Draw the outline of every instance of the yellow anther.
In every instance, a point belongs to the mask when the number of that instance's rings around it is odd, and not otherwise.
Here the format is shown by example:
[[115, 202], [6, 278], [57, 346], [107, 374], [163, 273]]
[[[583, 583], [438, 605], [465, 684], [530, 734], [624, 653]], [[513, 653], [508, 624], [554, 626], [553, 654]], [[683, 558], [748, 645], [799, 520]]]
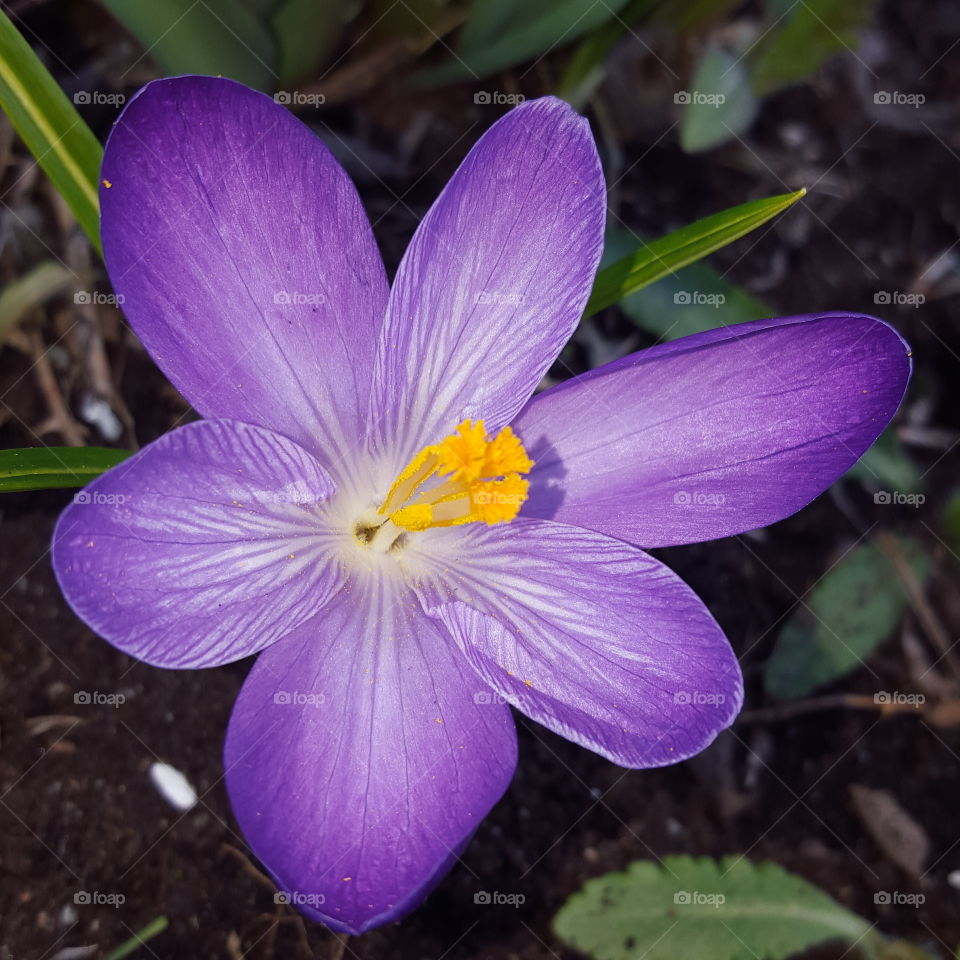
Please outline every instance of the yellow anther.
[[425, 530], [432, 525], [433, 513], [432, 506], [425, 504], [411, 505], [404, 507], [392, 514], [391, 521], [396, 525], [405, 529], [413, 531]]
[[[396, 526], [412, 531], [477, 522], [492, 524], [507, 522], [515, 518], [527, 496], [529, 483], [519, 475], [530, 471], [533, 465], [518, 437], [506, 426], [492, 441], [487, 435], [483, 421], [466, 420], [457, 427], [456, 433], [421, 451], [400, 474], [380, 509]], [[431, 487], [425, 483], [435, 476], [442, 479]]]
[[486, 433], [483, 420], [474, 422], [466, 420], [457, 427], [457, 432], [441, 442], [438, 448], [439, 472], [443, 474], [450, 474], [454, 480], [463, 480], [469, 483], [481, 477], [487, 450], [490, 445], [486, 438]]
[[471, 491], [473, 508], [476, 519], [489, 525], [510, 521], [516, 516], [520, 508], [527, 498], [529, 482], [516, 474], [511, 474], [501, 480], [484, 481], [476, 485]]
[[505, 476], [511, 473], [528, 473], [534, 464], [527, 455], [522, 443], [508, 425], [488, 444], [485, 452], [483, 469], [480, 476], [485, 478]]

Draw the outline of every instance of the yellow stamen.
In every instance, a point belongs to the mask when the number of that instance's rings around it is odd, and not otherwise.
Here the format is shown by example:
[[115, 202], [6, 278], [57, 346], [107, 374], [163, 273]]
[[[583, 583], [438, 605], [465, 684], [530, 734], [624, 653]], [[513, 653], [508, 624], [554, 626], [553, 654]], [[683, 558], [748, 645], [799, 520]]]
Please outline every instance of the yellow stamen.
[[[399, 475], [380, 509], [398, 527], [412, 531], [477, 522], [492, 524], [507, 522], [515, 518], [527, 497], [529, 484], [520, 474], [529, 472], [533, 465], [520, 440], [507, 426], [492, 440], [487, 435], [483, 421], [466, 420], [458, 426], [456, 432], [436, 445], [423, 448]], [[441, 482], [430, 488], [422, 489], [422, 485], [433, 476], [441, 478]]]

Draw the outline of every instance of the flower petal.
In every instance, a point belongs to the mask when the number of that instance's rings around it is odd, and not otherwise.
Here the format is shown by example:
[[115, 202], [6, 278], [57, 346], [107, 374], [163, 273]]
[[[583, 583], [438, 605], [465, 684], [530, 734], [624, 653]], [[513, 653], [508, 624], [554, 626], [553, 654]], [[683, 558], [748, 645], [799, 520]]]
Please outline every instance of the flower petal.
[[758, 321], [699, 334], [636, 353], [540, 394], [527, 405], [514, 425], [536, 463], [524, 515], [584, 526], [647, 548], [720, 538], [770, 524], [799, 510], [848, 470], [875, 440], [894, 415], [903, 396], [911, 370], [908, 344], [886, 323], [864, 315], [835, 313]]
[[227, 784], [235, 815], [250, 845], [292, 903], [309, 916], [337, 930], [356, 934], [396, 919], [415, 908], [450, 867], [474, 830], [508, 785], [516, 764], [516, 735], [509, 709], [495, 698], [441, 631], [421, 613], [415, 597], [406, 588], [376, 587], [369, 582], [350, 582], [319, 617], [259, 657], [236, 703], [224, 750]]
[[339, 568], [331, 562], [324, 504], [335, 490], [329, 477], [309, 454], [284, 437], [237, 421], [200, 421], [170, 432], [92, 482], [62, 514], [53, 537], [53, 565], [62, 591], [78, 616], [116, 647], [144, 662], [171, 668], [192, 668], [218, 665], [245, 657], [276, 641], [318, 612], [341, 583]]
[[723, 633], [697, 596], [670, 570], [639, 549], [599, 534], [563, 524], [519, 519], [506, 526], [464, 531], [455, 527], [431, 538], [431, 551], [444, 559], [434, 572], [457, 587], [453, 598], [436, 588], [422, 590], [424, 608], [441, 622], [481, 676], [516, 708], [556, 732], [626, 767], [653, 767], [677, 762], [702, 750], [734, 719], [742, 703], [742, 680], [737, 661]]
[[108, 140], [103, 164], [101, 194], [104, 249], [109, 275], [130, 323], [161, 369], [203, 416], [233, 418], [265, 426], [287, 435], [332, 466], [337, 457], [328, 447], [349, 448], [365, 419], [373, 359], [387, 294], [385, 274], [367, 219], [350, 180], [318, 138], [284, 108], [263, 95], [230, 80], [207, 77], [182, 77], [151, 82], [125, 108]]
[[574, 330], [590, 292], [602, 249], [605, 212], [605, 185], [588, 122], [554, 97], [523, 103], [494, 124], [476, 144], [421, 223], [403, 259], [392, 289], [378, 359], [370, 420], [381, 421], [382, 436], [402, 444], [397, 456], [405, 463], [420, 447], [443, 438], [462, 420], [483, 418], [492, 432], [509, 422], [523, 405]]

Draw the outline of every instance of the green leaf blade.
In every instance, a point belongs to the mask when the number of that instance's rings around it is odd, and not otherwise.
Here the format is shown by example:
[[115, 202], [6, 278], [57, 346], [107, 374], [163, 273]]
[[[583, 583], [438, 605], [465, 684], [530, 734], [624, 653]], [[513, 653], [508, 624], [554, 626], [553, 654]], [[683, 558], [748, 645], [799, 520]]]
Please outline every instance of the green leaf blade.
[[0, 493], [18, 492], [47, 489], [57, 489], [82, 487], [114, 466], [131, 456], [131, 451], [94, 447], [35, 447], [29, 448], [0, 450]]
[[102, 149], [95, 136], [7, 15], [0, 9], [0, 105], [31, 152], [64, 198], [96, 249], [100, 251], [98, 183]]
[[641, 247], [632, 254], [598, 272], [584, 316], [590, 316], [663, 277], [714, 252], [724, 246], [744, 236], [787, 209], [806, 194], [804, 190], [748, 202], [691, 224]]
[[[691, 264], [624, 298], [620, 303], [621, 310], [641, 328], [664, 341], [704, 332], [717, 328], [774, 316], [773, 308], [723, 277], [704, 262]], [[628, 254], [636, 245], [636, 236], [622, 229], [609, 228], [606, 235], [604, 259], [613, 262]]]
[[713, 48], [708, 50], [699, 63], [691, 80], [692, 90], [686, 91], [680, 127], [680, 145], [686, 153], [704, 152], [735, 138], [747, 130], [757, 113], [758, 103], [749, 83], [747, 73], [742, 63], [723, 49]]
[[103, 0], [104, 5], [136, 38], [167, 75], [192, 74], [222, 75], [267, 92], [272, 92], [280, 80], [276, 65], [277, 54], [275, 42], [269, 30], [246, 0], [149, 0]]

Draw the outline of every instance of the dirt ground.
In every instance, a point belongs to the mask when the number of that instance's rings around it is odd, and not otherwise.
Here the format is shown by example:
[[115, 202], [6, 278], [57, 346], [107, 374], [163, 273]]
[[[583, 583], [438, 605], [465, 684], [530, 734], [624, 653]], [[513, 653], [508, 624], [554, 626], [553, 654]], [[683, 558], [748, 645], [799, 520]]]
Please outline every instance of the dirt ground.
[[[760, 533], [657, 553], [702, 595], [741, 657], [749, 688], [744, 717], [699, 759], [665, 770], [627, 772], [519, 717], [522, 761], [510, 788], [438, 891], [407, 920], [346, 943], [275, 904], [232, 819], [222, 779], [221, 744], [230, 709], [251, 661], [203, 672], [164, 672], [133, 661], [99, 639], [70, 614], [54, 583], [47, 551], [52, 527], [70, 492], [5, 495], [0, 506], [0, 959], [49, 958], [68, 947], [113, 948], [161, 913], [171, 926], [137, 955], [165, 958], [388, 957], [463, 960], [570, 957], [551, 932], [552, 915], [585, 880], [637, 860], [673, 853], [770, 859], [814, 882], [888, 934], [911, 939], [944, 958], [960, 943], [960, 889], [947, 878], [960, 868], [960, 727], [934, 726], [918, 714], [893, 717], [829, 705], [795, 716], [772, 714], [758, 679], [780, 622], [837, 556], [869, 527], [911, 533], [933, 558], [928, 605], [951, 639], [960, 636], [959, 560], [944, 542], [939, 517], [958, 483], [960, 324], [957, 311], [960, 215], [960, 44], [960, 8], [948, 1], [884, 3], [861, 51], [830, 63], [813, 81], [770, 99], [746, 139], [701, 156], [686, 156], [677, 145], [671, 78], [632, 37], [619, 47], [592, 118], [615, 187], [613, 213], [634, 230], [655, 235], [752, 197], [813, 185], [812, 193], [779, 221], [716, 255], [711, 263], [785, 313], [841, 308], [880, 314], [895, 323], [913, 345], [917, 371], [900, 421], [909, 427], [910, 453], [925, 475], [926, 504], [919, 508], [883, 506], [854, 481], [844, 481], [799, 514]], [[499, 113], [473, 103], [470, 87], [413, 96], [388, 83], [322, 116], [321, 132], [336, 131], [363, 160], [343, 158], [358, 183], [391, 270], [418, 220], [475, 138]], [[28, 21], [64, 62], [63, 81], [102, 75], [139, 56], [135, 47], [78, 4], [37, 4]], [[182, 420], [187, 408], [118, 323], [103, 316], [105, 356], [140, 445]], [[76, 251], [40, 176], [11, 188], [17, 172], [8, 168], [3, 181], [1, 268], [6, 279], [53, 250]], [[850, 803], [853, 784], [890, 790], [930, 836], [929, 870], [911, 878], [881, 851]], [[7, 345], [0, 354], [0, 447], [26, 446], [50, 412], [29, 353]], [[825, 693], [912, 689], [905, 638], [924, 635], [915, 609], [869, 664]], [[199, 806], [177, 815], [153, 789], [146, 770], [158, 758], [183, 771], [202, 796]], [[53, 371], [69, 404], [86, 388], [69, 338], [51, 350]], [[924, 108], [884, 114], [872, 103], [876, 88], [924, 93]], [[637, 332], [618, 310], [592, 321], [610, 351]], [[548, 92], [556, 67], [551, 59], [512, 83], [528, 97]], [[69, 305], [35, 323], [45, 346], [55, 344]], [[479, 890], [523, 894], [520, 907], [475, 905]], [[876, 904], [881, 890], [925, 894], [921, 907]], [[79, 890], [123, 894], [122, 906], [73, 904]], [[581, 334], [567, 360], [575, 371], [589, 363], [596, 340]], [[120, 706], [75, 704], [80, 690], [124, 695]], [[921, 307], [874, 302], [884, 292], [924, 293]], [[661, 54], [683, 67], [682, 53], [660, 37]], [[135, 85], [148, 77], [143, 64], [126, 78]], [[844, 950], [827, 946], [815, 956], [840, 957]], [[3, 152], [24, 158], [8, 137]]]

